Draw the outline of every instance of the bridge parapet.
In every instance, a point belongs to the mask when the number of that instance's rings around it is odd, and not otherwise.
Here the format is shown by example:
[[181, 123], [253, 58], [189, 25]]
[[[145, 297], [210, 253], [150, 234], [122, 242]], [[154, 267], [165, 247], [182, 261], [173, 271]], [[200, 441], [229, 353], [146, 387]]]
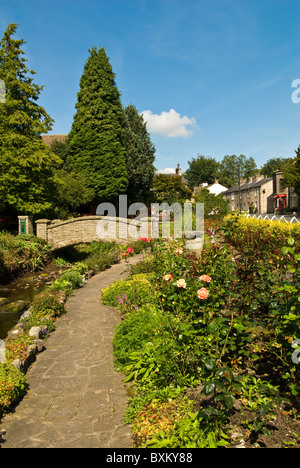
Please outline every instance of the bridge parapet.
[[151, 237], [153, 233], [157, 233], [158, 227], [158, 220], [157, 222], [151, 218], [143, 218], [139, 221], [122, 218], [118, 218], [103, 216], [85, 216], [87, 217], [75, 218], [64, 221], [56, 220], [41, 219], [36, 221], [37, 231], [37, 236], [47, 241], [51, 246], [54, 251], [65, 247], [83, 243], [88, 243], [101, 240], [110, 241], [114, 241], [120, 244], [129, 243], [137, 240], [141, 237]]

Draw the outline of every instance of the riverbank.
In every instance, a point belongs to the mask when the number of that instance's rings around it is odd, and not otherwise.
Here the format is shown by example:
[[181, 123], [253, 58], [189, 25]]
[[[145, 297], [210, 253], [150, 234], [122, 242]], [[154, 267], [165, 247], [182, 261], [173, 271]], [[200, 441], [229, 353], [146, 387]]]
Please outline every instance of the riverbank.
[[50, 246], [43, 240], [38, 238], [33, 235], [20, 235], [14, 236], [11, 234], [4, 232], [0, 232], [0, 285], [4, 285], [9, 283], [27, 272], [33, 272], [41, 268], [51, 261], [52, 254]]

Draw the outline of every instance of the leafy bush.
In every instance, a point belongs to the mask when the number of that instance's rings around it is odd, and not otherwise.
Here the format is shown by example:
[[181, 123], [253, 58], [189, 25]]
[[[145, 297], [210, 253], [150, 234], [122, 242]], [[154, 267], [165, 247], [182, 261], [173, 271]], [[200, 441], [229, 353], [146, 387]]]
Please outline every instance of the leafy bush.
[[154, 267], [154, 258], [152, 254], [146, 256], [138, 262], [137, 263], [130, 266], [130, 271], [132, 275], [141, 274], [145, 274], [154, 272], [155, 268]]
[[147, 276], [148, 275], [135, 275], [126, 280], [122, 279], [113, 283], [112, 285], [102, 290], [102, 302], [105, 304], [117, 307], [124, 312], [131, 311], [136, 309], [144, 304], [153, 304], [155, 300], [154, 295], [154, 290]]
[[[293, 395], [295, 404], [300, 405], [299, 365], [292, 362], [295, 351], [294, 341], [300, 339], [300, 311], [299, 242], [289, 234], [296, 233], [298, 228], [255, 224], [248, 226], [238, 217], [225, 221], [225, 230], [208, 235], [201, 257], [185, 251], [179, 240], [153, 241], [153, 257], [151, 261], [151, 282], [146, 285], [147, 294], [152, 295], [152, 306], [134, 311], [132, 307], [117, 329], [114, 340], [114, 350], [117, 363], [126, 375], [126, 381], [133, 381], [134, 397], [130, 403], [127, 419], [133, 424], [136, 445], [146, 447], [216, 447], [230, 444], [227, 428], [236, 414], [235, 405], [244, 407], [247, 412], [247, 437], [271, 436], [268, 422], [283, 400]], [[200, 399], [198, 413], [189, 412], [169, 427], [168, 416], [162, 417], [162, 431], [157, 428], [155, 411], [165, 407], [160, 399], [156, 402], [154, 389], [172, 395], [174, 387], [183, 389], [187, 386], [196, 386]], [[130, 280], [125, 293], [125, 281], [109, 288], [110, 305], [118, 305], [117, 300], [126, 303], [122, 294], [132, 291]], [[145, 429], [150, 421], [154, 429]], [[268, 376], [263, 382], [257, 375]]]
[[278, 221], [263, 220], [254, 218], [247, 218], [238, 214], [227, 216], [224, 222], [223, 227], [227, 242], [240, 248], [249, 246], [256, 249], [256, 253], [263, 256], [267, 252], [270, 254], [278, 254], [281, 248], [286, 245], [287, 239], [291, 237], [294, 238], [297, 248], [297, 254], [300, 250], [300, 225]]
[[15, 359], [19, 359], [23, 361], [28, 357], [27, 350], [28, 346], [31, 344], [31, 340], [28, 335], [24, 334], [23, 335], [15, 337], [8, 338], [5, 343], [6, 347], [6, 362], [11, 362], [15, 360]]
[[32, 235], [21, 235], [15, 236], [1, 231], [0, 236], [0, 248], [1, 252], [0, 261], [0, 279], [5, 280], [14, 276], [25, 270], [35, 271], [40, 268], [51, 259], [51, 249], [44, 240], [37, 238]]
[[49, 291], [44, 291], [35, 297], [31, 305], [30, 310], [34, 316], [39, 318], [46, 317], [51, 317], [55, 318], [59, 316], [64, 313], [65, 309], [64, 308], [64, 298], [61, 294]]
[[129, 357], [130, 353], [140, 350], [144, 345], [146, 343], [152, 341], [153, 335], [155, 334], [161, 320], [161, 312], [152, 306], [145, 306], [136, 311], [135, 311], [128, 315], [127, 319], [121, 322], [117, 329], [114, 337], [113, 344], [116, 361], [116, 365], [120, 366], [128, 364], [130, 361]]
[[72, 290], [78, 288], [82, 286], [84, 282], [84, 279], [81, 273], [80, 274], [81, 268], [78, 272], [76, 269], [72, 268], [63, 273], [59, 278], [55, 280], [53, 284], [49, 287], [49, 291], [64, 291], [68, 294], [70, 294]]
[[3, 411], [8, 409], [12, 404], [16, 402], [25, 394], [26, 390], [26, 379], [24, 375], [11, 364], [6, 363], [4, 364], [0, 364], [0, 416]]

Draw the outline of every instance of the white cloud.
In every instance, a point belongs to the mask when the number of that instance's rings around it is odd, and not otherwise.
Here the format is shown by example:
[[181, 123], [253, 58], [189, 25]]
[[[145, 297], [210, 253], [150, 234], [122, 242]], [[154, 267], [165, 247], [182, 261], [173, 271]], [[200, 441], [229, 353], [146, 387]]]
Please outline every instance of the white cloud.
[[155, 173], [160, 174], [175, 174], [176, 172], [175, 168], [166, 168], [162, 170], [159, 170]]
[[163, 111], [160, 115], [151, 113], [153, 112], [149, 110], [142, 111], [140, 115], [143, 115], [144, 120], [147, 124], [147, 128], [150, 133], [155, 133], [171, 138], [186, 138], [193, 134], [193, 130], [186, 128], [191, 126], [194, 127], [196, 126], [196, 121], [194, 118], [190, 118], [186, 116], [181, 117], [180, 114], [171, 108], [169, 112]]

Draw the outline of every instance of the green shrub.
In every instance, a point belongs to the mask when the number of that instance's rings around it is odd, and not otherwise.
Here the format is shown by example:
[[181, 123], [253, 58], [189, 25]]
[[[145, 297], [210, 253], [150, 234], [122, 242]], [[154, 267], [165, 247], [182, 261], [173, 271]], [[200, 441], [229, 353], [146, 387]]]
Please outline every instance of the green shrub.
[[0, 364], [0, 413], [8, 409], [12, 404], [16, 402], [25, 394], [26, 390], [26, 379], [24, 375], [12, 365], [6, 363], [4, 364]]
[[151, 304], [155, 303], [155, 289], [149, 280], [149, 275], [135, 275], [126, 280], [118, 280], [108, 287], [102, 290], [102, 303], [116, 307], [125, 312], [136, 309], [144, 304]]
[[155, 334], [161, 320], [161, 312], [157, 310], [152, 306], [146, 306], [128, 315], [128, 316], [125, 320], [121, 322], [116, 331], [113, 342], [114, 351], [117, 365], [123, 365], [129, 363], [129, 354], [142, 348], [144, 344], [152, 340], [154, 334]]
[[130, 271], [132, 275], [140, 274], [144, 274], [151, 273], [155, 271], [154, 260], [154, 256], [152, 255], [147, 255], [137, 263], [130, 266]]
[[153, 306], [148, 306], [127, 315], [117, 329], [113, 344], [117, 363], [127, 375], [126, 381], [133, 380], [155, 382], [156, 387], [164, 387], [171, 383], [175, 385], [191, 382], [198, 366], [200, 350], [197, 344], [197, 335], [191, 324], [184, 322], [179, 318], [160, 310]]
[[48, 289], [50, 290], [48, 291], [64, 291], [69, 294], [70, 294], [73, 289], [77, 289], [83, 285], [83, 278], [81, 272], [80, 274], [81, 269], [77, 270], [72, 268], [66, 271], [57, 279], [54, 282]]
[[0, 249], [1, 253], [0, 258], [0, 279], [6, 279], [16, 275], [25, 270], [35, 271], [43, 266], [47, 262], [50, 260], [52, 255], [50, 246], [46, 244], [44, 240], [39, 239], [32, 235], [22, 235], [14, 236], [5, 232], [0, 232]]
[[44, 291], [35, 297], [31, 305], [30, 309], [34, 317], [51, 317], [55, 318], [59, 316], [64, 313], [65, 309], [64, 308], [64, 300], [63, 296], [57, 293], [49, 291]]

